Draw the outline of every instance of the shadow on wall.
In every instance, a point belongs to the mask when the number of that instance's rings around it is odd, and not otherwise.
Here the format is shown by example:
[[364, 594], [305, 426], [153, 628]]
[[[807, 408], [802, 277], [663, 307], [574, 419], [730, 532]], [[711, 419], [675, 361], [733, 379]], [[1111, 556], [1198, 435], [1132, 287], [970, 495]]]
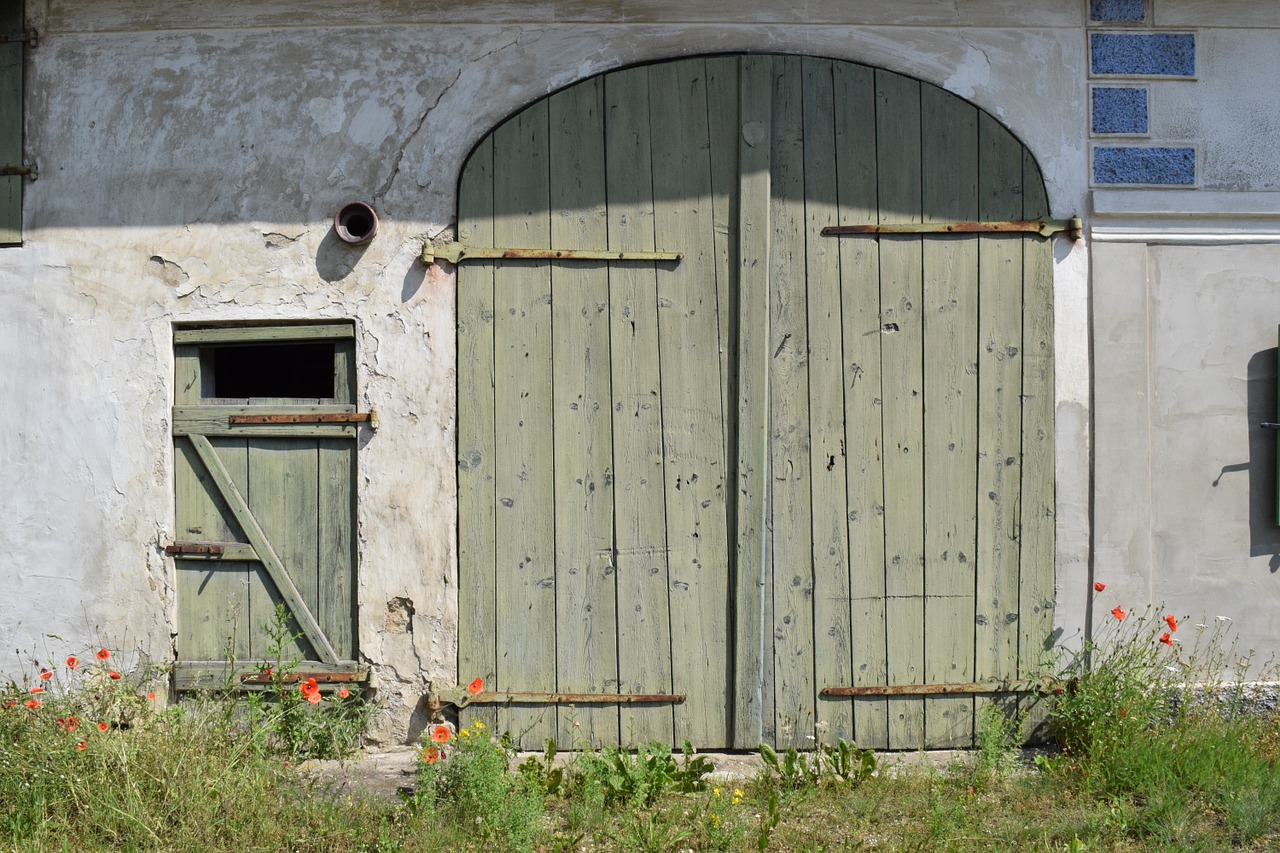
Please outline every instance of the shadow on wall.
[[1277, 409], [1277, 348], [1271, 348], [1254, 354], [1248, 363], [1247, 405], [1249, 436], [1249, 504], [1250, 556], [1271, 555], [1269, 566], [1273, 574], [1280, 570], [1280, 527], [1277, 523], [1277, 431], [1259, 428], [1261, 423], [1279, 421]]

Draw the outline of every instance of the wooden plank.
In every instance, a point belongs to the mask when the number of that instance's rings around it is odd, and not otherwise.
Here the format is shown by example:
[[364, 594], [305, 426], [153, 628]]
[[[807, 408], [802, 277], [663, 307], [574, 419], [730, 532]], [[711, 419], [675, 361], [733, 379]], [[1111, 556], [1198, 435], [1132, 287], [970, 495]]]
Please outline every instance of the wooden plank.
[[[177, 653], [180, 660], [217, 658], [229, 654], [238, 659], [249, 656], [249, 628], [248, 565], [243, 562], [175, 559], [178, 638]], [[189, 441], [179, 440], [174, 443], [176, 535], [185, 541], [202, 542], [244, 541], [238, 526], [234, 524], [229, 509]], [[242, 440], [237, 447], [221, 447], [227, 467], [243, 478], [247, 463], [245, 447]]]
[[340, 659], [355, 659], [357, 655], [357, 615], [355, 591], [357, 558], [355, 535], [355, 519], [356, 445], [349, 440], [322, 439], [315, 441], [318, 467], [317, 594], [317, 620]]
[[738, 253], [738, 315], [737, 478], [735, 545], [734, 747], [755, 748], [764, 736], [765, 704], [764, 690], [766, 643], [764, 614], [765, 596], [768, 469], [769, 341], [770, 163], [772, 60], [768, 57], [745, 56], [740, 63], [740, 113]]
[[[1055, 592], [1055, 431], [1053, 241], [1031, 241], [1023, 242], [1023, 286], [1022, 467], [1020, 532], [1019, 649], [1019, 677], [1033, 679], [1052, 658]], [[1023, 149], [1023, 217], [1047, 217], [1050, 212], [1042, 178], [1031, 153]], [[1028, 738], [1043, 739], [1048, 703], [1033, 698], [1021, 700], [1026, 714], [1024, 721]]]
[[225, 327], [200, 329], [180, 328], [173, 330], [173, 341], [175, 345], [194, 344], [272, 343], [285, 341], [349, 339], [354, 337], [354, 325], [350, 323]]
[[[851, 629], [847, 485], [845, 457], [845, 412], [841, 291], [839, 243], [821, 236], [821, 229], [839, 221], [833, 61], [806, 58], [803, 63], [805, 223], [805, 276], [808, 304], [808, 403], [810, 439], [809, 470], [812, 511], [814, 689], [852, 684]], [[853, 710], [849, 700], [816, 700], [815, 715], [820, 741], [832, 743], [838, 738], [854, 741]]]
[[[711, 201], [715, 250], [715, 273], [719, 329], [721, 390], [725, 448], [736, 450], [734, 426], [737, 405], [731, 378], [736, 370], [737, 298], [735, 284], [738, 250], [737, 204], [739, 175], [738, 162], [741, 128], [738, 114], [739, 80], [737, 57], [710, 57], [705, 60], [707, 75], [707, 105], [712, 187]], [[732, 508], [732, 488], [725, 487], [728, 506]]]
[[[656, 308], [656, 272], [652, 267], [632, 265], [610, 269], [610, 305], [615, 483], [615, 537], [618, 601], [619, 693], [672, 692], [666, 521], [664, 507], [661, 389]], [[647, 68], [617, 71], [605, 78], [607, 187], [610, 248], [623, 251], [654, 249], [654, 222]], [[673, 741], [674, 714], [670, 707], [622, 708], [621, 731], [624, 742]]]
[[[488, 687], [497, 687], [497, 630], [496, 519], [494, 419], [494, 341], [493, 264], [470, 264], [457, 270], [457, 296], [458, 516], [459, 562], [458, 597], [459, 612], [458, 683], [467, 685], [478, 676]], [[493, 245], [493, 142], [490, 136], [478, 146], [467, 163], [460, 182], [458, 237], [474, 244]], [[497, 726], [496, 708], [466, 708], [459, 712], [461, 726], [480, 719], [492, 730]]]
[[799, 57], [775, 58], [772, 95], [771, 166], [770, 318], [769, 322], [771, 519], [772, 539], [771, 561], [773, 616], [771, 627], [773, 642], [775, 710], [778, 746], [809, 747], [815, 726], [813, 571], [810, 465], [808, 349], [809, 345], [805, 282], [806, 243], [803, 96], [802, 62]]
[[201, 392], [201, 365], [198, 346], [175, 346], [174, 351], [174, 401], [177, 407], [183, 408], [187, 405], [200, 403]]
[[[925, 610], [924, 684], [973, 682], [974, 568], [976, 516], [978, 237], [925, 237], [923, 249], [924, 377]], [[921, 95], [923, 221], [975, 220], [978, 216], [977, 108], [934, 86], [923, 85]], [[930, 749], [972, 747], [973, 743], [973, 699], [969, 695], [925, 698], [925, 744]]]
[[[248, 506], [302, 602], [314, 618], [319, 632], [332, 644], [320, 623], [317, 539], [319, 515], [316, 444], [313, 439], [248, 439], [249, 486], [247, 493]], [[250, 654], [259, 657], [267, 656], [268, 628], [273, 623], [275, 606], [282, 603], [291, 610], [290, 632], [305, 635], [286, 648], [285, 659], [298, 655], [304, 659], [316, 659], [320, 652], [313, 649], [305, 630], [264, 559], [263, 568], [250, 583]]]
[[356, 377], [355, 340], [338, 340], [334, 346], [334, 400], [339, 403], [354, 404], [356, 400]]
[[659, 355], [662, 374], [662, 434], [668, 559], [673, 690], [687, 695], [689, 700], [674, 707], [675, 743], [728, 744], [729, 602], [724, 430], [722, 409], [724, 385], [719, 369], [722, 351], [718, 311], [706, 67], [702, 58], [649, 65], [650, 121], [659, 131], [652, 138], [655, 243], [683, 251], [684, 263], [658, 272], [657, 309]]
[[[495, 423], [497, 515], [497, 635], [499, 659], [495, 689], [518, 691], [555, 690], [555, 591], [553, 441], [551, 350], [551, 284], [549, 264], [495, 263]], [[500, 245], [550, 247], [548, 103], [540, 101], [510, 119], [494, 132], [494, 241]], [[519, 745], [538, 747], [555, 733], [555, 710], [500, 709], [498, 727], [510, 730]]]
[[[1017, 677], [1019, 626], [1019, 554], [1018, 515], [1021, 480], [1022, 283], [1024, 238], [1015, 236], [981, 236], [980, 245], [978, 488], [977, 561], [975, 631], [975, 680], [997, 680]], [[979, 215], [984, 219], [1011, 219], [1022, 215], [1022, 146], [994, 119], [983, 112], [979, 121]], [[975, 700], [975, 716], [995, 701], [1003, 707], [1016, 705], [1016, 700], [1003, 701], [982, 697]]]
[[[553, 266], [553, 371], [555, 438], [555, 539], [557, 691], [600, 694], [616, 689], [618, 664], [615, 575], [613, 561], [613, 490], [609, 340], [609, 271], [604, 263]], [[551, 243], [568, 249], [607, 246], [608, 228], [605, 192], [603, 82], [594, 77], [552, 96], [549, 101], [550, 144]], [[618, 708], [590, 706], [558, 709], [557, 741], [562, 745], [595, 746], [620, 742]]]
[[[244, 494], [208, 438], [200, 435], [190, 435], [188, 439], [248, 541], [262, 558], [262, 565], [313, 647], [324, 662], [336, 662], [336, 654], [321, 630], [312, 613], [249, 507]], [[251, 593], [250, 607], [252, 616], [253, 601]]]
[[[924, 673], [923, 431], [922, 241], [919, 237], [880, 237], [882, 332], [882, 375], [885, 511], [886, 631], [888, 639], [888, 671], [890, 684], [919, 683]], [[877, 71], [877, 147], [880, 221], [920, 221], [920, 83], [889, 72]], [[923, 748], [923, 699], [889, 699], [889, 746], [893, 749]]]
[[[838, 239], [841, 291], [846, 476], [850, 580], [851, 666], [854, 686], [888, 685], [888, 652], [885, 625], [884, 498], [882, 439], [880, 290], [879, 285], [880, 241]], [[841, 222], [856, 224], [877, 223], [877, 166], [874, 73], [865, 67], [843, 62], [833, 65], [836, 177]], [[887, 701], [877, 698], [853, 699], [854, 731], [858, 743], [865, 748], [888, 748]]]
[[[0, 166], [19, 166], [23, 164], [23, 97], [24, 93], [23, 70], [24, 44], [20, 42], [0, 43]], [[0, 245], [20, 245], [22, 241], [22, 203], [24, 178], [20, 175], [0, 176]], [[22, 33], [22, 3], [8, 4], [0, 22], [7, 34]]]

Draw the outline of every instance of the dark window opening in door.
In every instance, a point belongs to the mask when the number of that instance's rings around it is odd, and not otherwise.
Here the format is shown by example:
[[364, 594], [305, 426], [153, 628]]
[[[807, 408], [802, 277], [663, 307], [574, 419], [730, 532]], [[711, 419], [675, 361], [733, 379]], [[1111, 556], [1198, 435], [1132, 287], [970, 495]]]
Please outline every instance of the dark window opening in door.
[[209, 348], [213, 365], [213, 396], [221, 398], [300, 398], [325, 399], [335, 397], [335, 345], [331, 342], [222, 346]]

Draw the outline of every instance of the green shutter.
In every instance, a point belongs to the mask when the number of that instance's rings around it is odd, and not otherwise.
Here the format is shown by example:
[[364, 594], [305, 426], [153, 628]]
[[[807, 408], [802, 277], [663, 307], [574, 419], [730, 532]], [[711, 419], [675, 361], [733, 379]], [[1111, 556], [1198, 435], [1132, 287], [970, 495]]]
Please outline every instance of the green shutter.
[[[0, 43], [0, 167], [19, 167], [23, 165], [22, 149], [23, 65], [23, 4], [13, 3], [0, 7], [0, 36], [6, 40]], [[22, 175], [0, 175], [0, 245], [20, 245], [22, 240]]]

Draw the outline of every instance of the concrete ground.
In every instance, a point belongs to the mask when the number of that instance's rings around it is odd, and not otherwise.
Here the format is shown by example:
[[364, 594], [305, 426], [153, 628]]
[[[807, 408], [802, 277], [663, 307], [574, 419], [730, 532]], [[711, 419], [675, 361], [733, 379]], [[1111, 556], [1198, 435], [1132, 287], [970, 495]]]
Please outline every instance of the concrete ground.
[[[316, 792], [337, 796], [349, 796], [363, 793], [394, 800], [401, 791], [412, 792], [416, 767], [421, 748], [405, 746], [366, 751], [354, 758], [340, 761], [306, 761], [301, 766], [301, 770], [314, 784]], [[881, 767], [891, 772], [901, 769], [926, 768], [941, 770], [955, 762], [968, 760], [974, 753], [968, 750], [938, 750], [932, 751], [877, 753]], [[757, 752], [710, 752], [703, 753], [715, 767], [714, 776], [726, 779], [750, 778], [760, 771], [762, 764]], [[556, 757], [559, 762], [571, 761], [574, 754], [563, 752]], [[517, 765], [529, 756], [541, 753], [521, 753], [516, 760]]]

